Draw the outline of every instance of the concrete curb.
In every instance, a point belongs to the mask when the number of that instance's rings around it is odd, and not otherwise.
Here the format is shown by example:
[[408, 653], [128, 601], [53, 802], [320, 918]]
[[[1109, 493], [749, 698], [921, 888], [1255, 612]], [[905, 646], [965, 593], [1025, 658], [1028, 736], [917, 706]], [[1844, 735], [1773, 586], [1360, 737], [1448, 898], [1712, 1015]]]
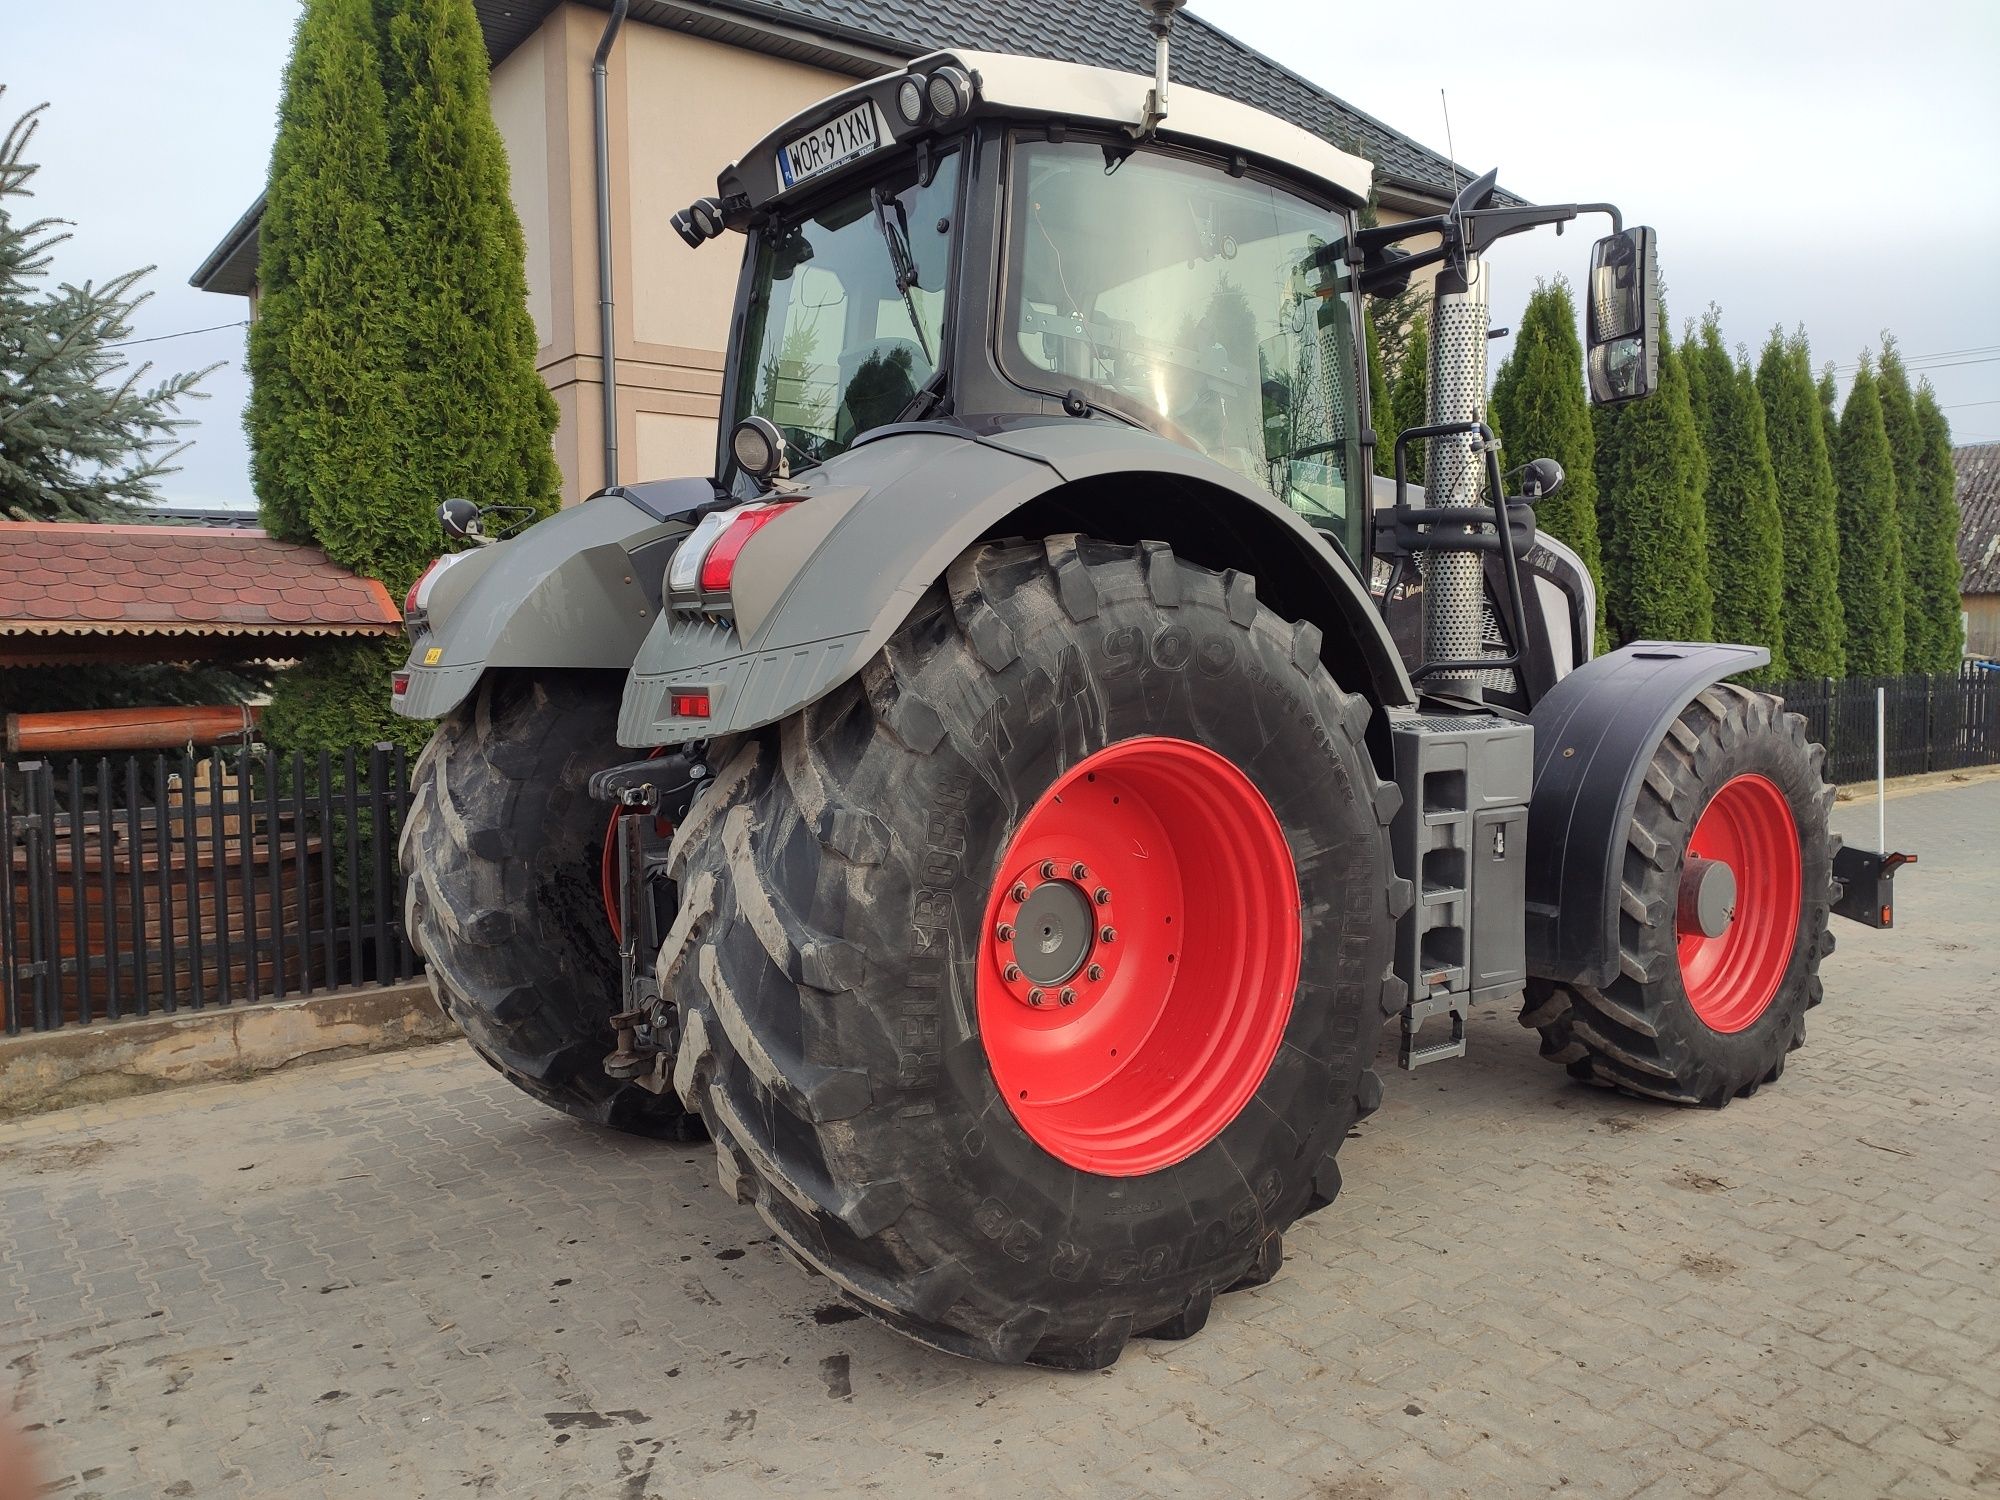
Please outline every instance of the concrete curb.
[[342, 990], [312, 997], [115, 1022], [0, 1038], [0, 1120], [182, 1085], [243, 1078], [292, 1066], [454, 1039], [459, 1030], [438, 1008], [424, 979], [403, 984]]
[[[1886, 797], [1892, 800], [1900, 796], [1947, 786], [1975, 783], [2000, 777], [2000, 765], [1996, 765], [1923, 773], [1910, 776], [1889, 778], [1886, 783]], [[1836, 800], [1841, 803], [1872, 800], [1876, 792], [1876, 781], [1870, 779], [1862, 782], [1846, 783], [1837, 786]]]

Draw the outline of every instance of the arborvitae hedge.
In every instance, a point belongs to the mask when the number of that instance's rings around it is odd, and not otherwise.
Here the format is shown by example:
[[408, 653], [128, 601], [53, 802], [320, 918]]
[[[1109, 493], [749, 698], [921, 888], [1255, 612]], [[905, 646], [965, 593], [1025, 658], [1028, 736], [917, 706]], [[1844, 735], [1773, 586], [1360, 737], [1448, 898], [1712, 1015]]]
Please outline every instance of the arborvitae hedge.
[[1378, 474], [1393, 473], [1390, 447], [1395, 434], [1386, 430], [1393, 421], [1393, 407], [1373, 301], [1364, 308], [1365, 349], [1371, 421], [1376, 437], [1374, 456], [1374, 472]]
[[1900, 537], [1895, 508], [1894, 460], [1884, 422], [1877, 377], [1865, 356], [1841, 414], [1835, 468], [1839, 492], [1840, 586], [1847, 624], [1846, 658], [1848, 673], [1857, 676], [1893, 675], [1904, 671], [1904, 609], [1901, 586]]
[[399, 504], [359, 519], [369, 527], [399, 535], [394, 585], [401, 588], [440, 550], [436, 505], [450, 495], [550, 514], [559, 504], [561, 478], [550, 443], [559, 419], [555, 400], [535, 369], [539, 338], [528, 310], [523, 233], [509, 194], [508, 162], [489, 100], [489, 60], [471, 0], [376, 0], [388, 17], [384, 55], [388, 64], [394, 241], [409, 295], [402, 326], [405, 403], [421, 422], [398, 482]]
[[1622, 643], [1640, 639], [1699, 641], [1713, 639], [1713, 601], [1707, 574], [1707, 547], [1702, 502], [1707, 468], [1692, 410], [1686, 370], [1665, 329], [1665, 310], [1661, 311], [1659, 384], [1653, 397], [1595, 411], [1600, 537], [1603, 546], [1607, 619], [1614, 638]]
[[1915, 393], [1914, 408], [1921, 441], [1915, 491], [1921, 520], [1915, 535], [1924, 560], [1920, 572], [1923, 592], [1919, 601], [1906, 600], [1906, 614], [1915, 607], [1929, 616], [1925, 658], [1916, 658], [1906, 649], [1906, 670], [1933, 672], [1957, 671], [1962, 661], [1964, 647], [1957, 548], [1960, 520], [1949, 429], [1932, 387], [1924, 380]]
[[246, 416], [252, 476], [265, 529], [289, 540], [322, 542], [335, 562], [396, 584], [400, 558], [381, 556], [366, 519], [418, 503], [402, 483], [413, 421], [400, 396], [405, 352], [400, 332], [407, 296], [383, 207], [395, 197], [390, 180], [388, 119], [369, 0], [311, 0], [301, 17], [284, 83], [259, 243], [259, 305], [248, 343], [252, 393]]
[[1838, 573], [1837, 492], [1803, 331], [1789, 340], [1775, 327], [1761, 354], [1756, 373], [1781, 520], [1783, 573], [1781, 618], [1786, 666], [1796, 676], [1843, 676], [1845, 627]]
[[[1421, 311], [1414, 317], [1391, 388], [1392, 432], [1384, 438], [1384, 472], [1394, 475], [1393, 446], [1395, 435], [1409, 428], [1428, 424], [1427, 402], [1429, 335], [1429, 314]], [[1406, 461], [1406, 473], [1412, 484], [1423, 484], [1428, 443], [1420, 440], [1410, 445]]]
[[1923, 445], [1907, 375], [1893, 337], [1885, 331], [1877, 366], [1877, 388], [1890, 447], [1899, 536], [1899, 558], [1902, 566], [1901, 591], [1904, 602], [1904, 658], [1906, 671], [1925, 670], [1917, 664], [1934, 660], [1937, 654], [1931, 639], [1935, 626], [1942, 626], [1923, 605], [1931, 590], [1923, 574], [1929, 555], [1921, 534], [1927, 510], [1917, 492]]
[[1597, 631], [1604, 634], [1606, 593], [1599, 536], [1595, 435], [1583, 374], [1583, 352], [1577, 332], [1576, 310], [1566, 281], [1540, 284], [1528, 301], [1516, 331], [1513, 347], [1497, 376], [1491, 402], [1493, 425], [1506, 436], [1505, 467], [1511, 469], [1538, 457], [1552, 457], [1565, 468], [1564, 488], [1535, 507], [1538, 527], [1571, 547], [1586, 564], [1599, 585]]
[[1718, 312], [1711, 308], [1697, 334], [1690, 332], [1682, 346], [1695, 418], [1708, 464], [1705, 510], [1709, 583], [1713, 592], [1714, 626], [1717, 639], [1766, 646], [1773, 662], [1761, 675], [1765, 680], [1781, 680], [1787, 675], [1782, 634], [1784, 561], [1783, 528], [1761, 406], [1747, 368], [1739, 369], [1722, 343]]

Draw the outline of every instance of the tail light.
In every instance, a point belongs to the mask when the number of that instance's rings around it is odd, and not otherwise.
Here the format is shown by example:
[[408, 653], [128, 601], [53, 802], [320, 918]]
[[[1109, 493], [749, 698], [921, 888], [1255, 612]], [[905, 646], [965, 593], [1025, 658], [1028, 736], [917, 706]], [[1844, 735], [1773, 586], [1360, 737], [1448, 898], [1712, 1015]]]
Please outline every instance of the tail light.
[[745, 545], [754, 534], [798, 502], [754, 503], [707, 515], [676, 549], [668, 568], [667, 592], [676, 609], [715, 611], [728, 608], [726, 597], [732, 585], [734, 569]]
[[427, 622], [427, 608], [432, 588], [445, 569], [469, 554], [449, 553], [434, 559], [418, 576], [411, 586], [404, 600], [403, 613], [406, 629], [413, 633]]

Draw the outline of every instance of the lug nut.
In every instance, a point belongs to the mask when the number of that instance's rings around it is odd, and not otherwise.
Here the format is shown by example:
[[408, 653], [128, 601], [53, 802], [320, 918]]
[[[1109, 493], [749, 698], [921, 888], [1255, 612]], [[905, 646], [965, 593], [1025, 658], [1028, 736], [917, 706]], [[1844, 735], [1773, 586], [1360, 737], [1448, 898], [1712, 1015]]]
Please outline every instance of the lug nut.
[[1077, 862], [1071, 866], [1071, 874], [1073, 879], [1080, 882], [1088, 878], [1088, 869], [1082, 862]]
[[1003, 970], [1004, 978], [1010, 982], [1018, 982], [1022, 976], [1022, 970], [1018, 964], [1008, 963]]
[[1044, 880], [1054, 879], [1056, 875], [1056, 864], [1052, 861], [1044, 861], [1040, 867], [1040, 874]]
[[1090, 964], [1086, 972], [1089, 980], [1093, 982], [1102, 981], [1105, 972], [1100, 964]]
[[1098, 887], [1094, 893], [1094, 898], [1098, 905], [1108, 905], [1111, 899], [1111, 893], [1107, 887]]
[[1028, 887], [1023, 883], [1016, 883], [1010, 893], [1013, 900], [1017, 903], [1024, 903], [1029, 895]]
[[1030, 1005], [1038, 1007], [1043, 1005], [1045, 997], [1044, 992], [1040, 987], [1030, 988], [1027, 999]]
[[1115, 942], [1117, 936], [1115, 928], [1108, 925], [1100, 929], [1099, 936], [1100, 941], [1106, 944], [1111, 944]]
[[1077, 998], [1076, 991], [1072, 988], [1066, 987], [1061, 990], [1059, 998], [1060, 1004], [1066, 1007], [1074, 1004]]
[[996, 933], [997, 940], [1003, 943], [1011, 942], [1015, 935], [1015, 929], [1010, 923], [1002, 922], [997, 926]]

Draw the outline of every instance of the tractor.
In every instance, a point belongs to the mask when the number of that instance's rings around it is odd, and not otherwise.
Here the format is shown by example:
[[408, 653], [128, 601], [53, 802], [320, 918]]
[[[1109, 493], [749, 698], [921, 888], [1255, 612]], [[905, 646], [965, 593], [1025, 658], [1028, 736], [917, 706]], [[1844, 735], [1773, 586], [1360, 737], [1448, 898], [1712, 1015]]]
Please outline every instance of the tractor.
[[[1489, 246], [1526, 229], [1608, 215], [1586, 281], [1588, 386], [1596, 403], [1645, 399], [1659, 377], [1656, 244], [1608, 204], [1501, 204], [1489, 173], [1432, 219], [1362, 228], [1370, 163], [1277, 117], [1167, 79], [1174, 0], [1156, 0], [1154, 75], [947, 49], [825, 99], [760, 140], [672, 224], [689, 246], [743, 237], [714, 474], [619, 484], [513, 535], [472, 497], [441, 507], [451, 550], [412, 589], [395, 709], [439, 725], [416, 767], [402, 846], [407, 924], [439, 999], [484, 1059], [533, 1097], [590, 1122], [712, 1146], [723, 1186], [859, 1309], [931, 1347], [997, 1362], [1102, 1368], [1133, 1338], [1194, 1335], [1221, 1294], [1274, 1276], [1288, 1227], [1338, 1195], [1340, 1145], [1383, 1096], [1374, 1061], [1391, 1020], [1406, 1069], [1463, 1054], [1474, 1007], [1512, 1003], [1570, 1077], [1684, 1105], [1721, 1106], [1778, 1078], [1818, 1001], [1833, 911], [1885, 926], [1892, 858], [1836, 847], [1820, 749], [1779, 701], [1729, 680], [1768, 661], [1751, 645], [1643, 642], [1597, 656], [1592, 578], [1534, 519], [1563, 474], [1546, 458], [1504, 472], [1485, 414]], [[1429, 419], [1377, 454], [1363, 354], [1363, 298], [1398, 294], [1420, 270], [1434, 275]], [[1406, 478], [1424, 443], [1427, 487]]]

